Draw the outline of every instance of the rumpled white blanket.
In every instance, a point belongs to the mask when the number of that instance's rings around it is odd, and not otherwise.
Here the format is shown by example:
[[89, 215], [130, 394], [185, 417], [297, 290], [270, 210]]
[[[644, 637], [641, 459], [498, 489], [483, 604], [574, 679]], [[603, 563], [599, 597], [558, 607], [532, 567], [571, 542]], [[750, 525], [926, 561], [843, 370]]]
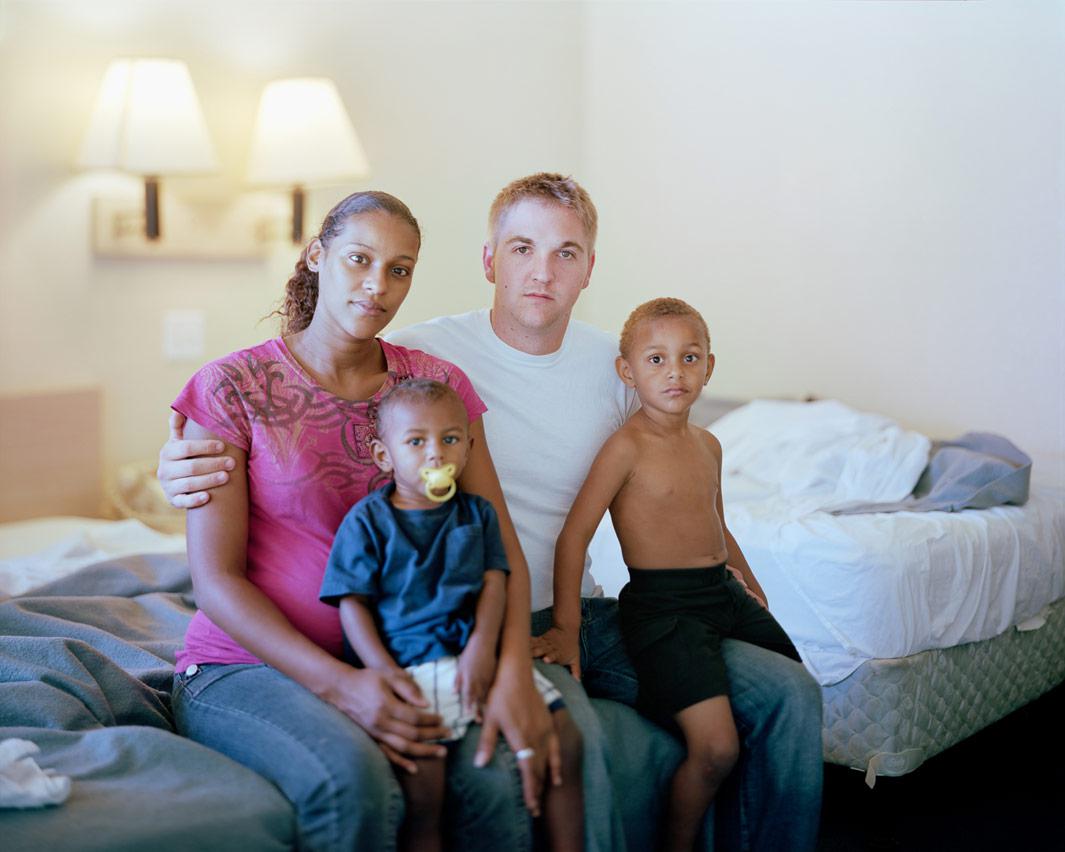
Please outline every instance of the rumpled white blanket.
[[71, 788], [70, 777], [56, 775], [50, 770], [42, 770], [31, 756], [39, 752], [39, 746], [24, 739], [10, 738], [0, 741], [0, 808], [32, 808], [60, 804], [68, 798]]
[[854, 501], [899, 501], [911, 493], [928, 461], [931, 442], [925, 435], [901, 428], [895, 421], [880, 415], [856, 411], [835, 400], [808, 402], [756, 400], [721, 417], [710, 427], [723, 449], [723, 481], [740, 478], [747, 488], [756, 488], [764, 498], [780, 498], [788, 504], [789, 515], [825, 510]]

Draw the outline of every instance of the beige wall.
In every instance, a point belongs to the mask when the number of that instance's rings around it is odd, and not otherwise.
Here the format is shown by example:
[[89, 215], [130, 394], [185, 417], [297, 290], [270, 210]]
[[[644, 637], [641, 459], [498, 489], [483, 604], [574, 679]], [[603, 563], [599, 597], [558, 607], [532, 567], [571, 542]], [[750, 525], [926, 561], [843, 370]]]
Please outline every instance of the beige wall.
[[[580, 172], [583, 34], [581, 9], [567, 4], [334, 2], [153, 2], [103, 0], [44, 3], [0, 2], [0, 392], [99, 383], [105, 388], [105, 464], [155, 456], [164, 437], [168, 405], [198, 363], [165, 363], [160, 349], [164, 311], [200, 307], [207, 312], [207, 359], [271, 336], [276, 325], [257, 322], [278, 298], [296, 255], [282, 242], [266, 260], [225, 262], [194, 260], [107, 260], [92, 255], [88, 211], [94, 193], [139, 192], [137, 185], [115, 175], [81, 174], [73, 166], [101, 76], [109, 60], [121, 55], [180, 57], [188, 63], [224, 171], [218, 177], [165, 182], [163, 191], [192, 198], [245, 190], [241, 182], [259, 92], [266, 81], [287, 76], [326, 75], [337, 81], [374, 171], [365, 185], [387, 189], [405, 200], [420, 219], [425, 236], [422, 258], [402, 319], [409, 322], [482, 305], [490, 293], [479, 266], [487, 209], [493, 195], [508, 178], [541, 168]], [[309, 218], [316, 222], [347, 187], [315, 191]]]
[[[88, 204], [95, 193], [137, 190], [122, 177], [79, 173], [73, 164], [102, 71], [115, 55], [171, 55], [188, 62], [223, 166], [221, 176], [168, 183], [175, 198], [238, 192], [258, 93], [270, 78], [319, 73], [337, 80], [375, 172], [368, 183], [406, 199], [423, 223], [426, 242], [404, 321], [480, 306], [490, 297], [478, 263], [488, 201], [506, 179], [543, 167], [576, 173], [597, 198], [602, 218], [598, 268], [578, 313], [615, 331], [632, 305], [668, 292], [690, 299], [708, 314], [720, 361], [713, 387], [728, 395], [815, 393], [884, 412], [939, 437], [978, 427], [1003, 432], [1039, 458], [1039, 472], [1062, 480], [1065, 370], [1065, 166], [1065, 11], [1059, 3], [582, 3], [180, 2], [7, 2], [0, 13], [0, 391], [99, 383], [105, 390], [106, 464], [153, 456], [165, 434], [166, 406], [197, 364], [164, 362], [161, 351], [162, 316], [168, 309], [199, 307], [207, 311], [207, 358], [261, 340], [275, 327], [255, 322], [271, 308], [294, 257], [282, 242], [264, 261], [107, 261], [91, 254]], [[314, 193], [313, 221], [345, 188]]]
[[857, 407], [885, 412], [933, 436], [950, 437], [971, 429], [1000, 431], [1037, 457], [1036, 474], [1065, 484], [1065, 4], [992, 1], [976, 3], [919, 2], [654, 4], [592, 5], [587, 24], [586, 180], [603, 213], [597, 271], [584, 306], [604, 328], [618, 329], [630, 307], [656, 295], [675, 294], [705, 310], [719, 358], [713, 386], [725, 395], [816, 395], [837, 397]]

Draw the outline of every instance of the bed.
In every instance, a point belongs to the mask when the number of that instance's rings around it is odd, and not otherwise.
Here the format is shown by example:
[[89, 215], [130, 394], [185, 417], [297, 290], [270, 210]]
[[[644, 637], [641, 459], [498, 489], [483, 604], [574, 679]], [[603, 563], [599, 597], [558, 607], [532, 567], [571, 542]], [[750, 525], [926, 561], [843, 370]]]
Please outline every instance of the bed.
[[[871, 512], [837, 515], [832, 511], [855, 500], [894, 501], [909, 493], [927, 462], [930, 440], [881, 416], [858, 413], [836, 402], [755, 401], [749, 404], [713, 399], [704, 401], [692, 416], [720, 438], [724, 452], [723, 491], [728, 523], [766, 593], [773, 611], [796, 645], [806, 666], [822, 686], [824, 701], [824, 752], [826, 761], [863, 771], [870, 787], [878, 776], [904, 776], [928, 759], [1065, 681], [1065, 493], [1052, 487], [1034, 486], [1025, 504], [955, 512]], [[614, 531], [604, 521], [592, 544], [593, 572], [608, 594], [616, 594], [626, 577]]]
[[[0, 574], [0, 741], [30, 741], [40, 750], [28, 758], [44, 770], [72, 779], [68, 798], [59, 806], [0, 810], [0, 843], [8, 850], [247, 850], [291, 849], [295, 844], [295, 819], [290, 805], [271, 784], [238, 764], [174, 733], [168, 698], [174, 657], [194, 608], [182, 536], [159, 533], [135, 519], [113, 520], [85, 516], [100, 514], [106, 501], [101, 473], [98, 420], [100, 393], [92, 388], [0, 399], [0, 475], [6, 496], [0, 510]], [[25, 520], [46, 512], [50, 517]]]
[[[730, 526], [749, 557], [778, 615], [823, 688], [825, 700], [825, 759], [876, 775], [899, 775], [1065, 680], [1065, 511], [1060, 494], [1036, 490], [1027, 504], [940, 517], [943, 513], [911, 514], [910, 525], [941, 524], [940, 533], [924, 537], [925, 563], [900, 558], [900, 551], [897, 524], [875, 514], [835, 517], [794, 495], [767, 494], [765, 481], [730, 468], [725, 483]], [[69, 799], [54, 808], [0, 811], [5, 849], [277, 849], [293, 847], [296, 831], [292, 809], [272, 785], [243, 767], [174, 733], [168, 701], [172, 662], [194, 607], [181, 537], [150, 529], [137, 521], [66, 517], [20, 520], [0, 514], [0, 554], [0, 740], [23, 739], [39, 745], [38, 765], [73, 780]], [[931, 632], [884, 630], [892, 612], [915, 612], [922, 587], [945, 590], [950, 601], [957, 583], [998, 591], [963, 619], [952, 615]], [[606, 524], [592, 545], [596, 576], [607, 592], [616, 592], [625, 578], [615, 538]], [[893, 603], [864, 596], [850, 621], [815, 593], [834, 588], [841, 597], [865, 595], [874, 576], [897, 577]], [[905, 565], [946, 563], [978, 574], [951, 573], [933, 587], [910, 583]], [[735, 418], [714, 422], [729, 459], [741, 459], [748, 450], [737, 441], [752, 430]], [[83, 465], [82, 505], [90, 514], [103, 494], [97, 458]], [[843, 578], [853, 566], [864, 566], [865, 584], [847, 587], [810, 580], [835, 570]], [[949, 524], [977, 524], [991, 544], [983, 555]], [[64, 472], [22, 464], [26, 494], [41, 480]], [[895, 467], [919, 463], [918, 445], [893, 456]], [[716, 417], [734, 405], [713, 403], [699, 413], [707, 423]], [[847, 533], [855, 525], [878, 530], [871, 541]], [[0, 469], [0, 476], [13, 488], [19, 472]], [[796, 558], [816, 544], [817, 559]], [[35, 506], [47, 512], [47, 497], [33, 497]], [[945, 560], [936, 543], [958, 557]], [[83, 440], [80, 456], [93, 455]]]

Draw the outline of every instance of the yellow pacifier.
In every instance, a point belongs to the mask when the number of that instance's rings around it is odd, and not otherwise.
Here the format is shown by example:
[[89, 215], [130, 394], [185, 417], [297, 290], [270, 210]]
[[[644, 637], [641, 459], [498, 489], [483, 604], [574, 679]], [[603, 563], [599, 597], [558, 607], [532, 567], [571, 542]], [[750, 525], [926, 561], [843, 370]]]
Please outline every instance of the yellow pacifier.
[[[454, 464], [449, 463], [437, 468], [423, 467], [419, 472], [425, 483], [424, 491], [427, 498], [432, 501], [442, 503], [452, 498], [456, 492], [457, 486], [454, 477], [456, 468]], [[441, 490], [444, 494], [438, 494]]]

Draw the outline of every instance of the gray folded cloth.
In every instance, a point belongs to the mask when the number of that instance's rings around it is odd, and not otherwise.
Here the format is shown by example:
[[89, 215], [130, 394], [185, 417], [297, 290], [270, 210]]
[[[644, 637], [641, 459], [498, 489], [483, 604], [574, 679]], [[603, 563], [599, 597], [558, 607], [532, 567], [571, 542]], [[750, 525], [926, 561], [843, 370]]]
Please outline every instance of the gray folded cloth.
[[895, 503], [857, 503], [838, 507], [831, 512], [835, 515], [882, 512], [913, 511], [957, 511], [970, 508], [978, 509], [1007, 504], [1022, 505], [1028, 500], [1032, 459], [1004, 437], [990, 433], [970, 432], [953, 441], [933, 442], [929, 460], [910, 497]]

